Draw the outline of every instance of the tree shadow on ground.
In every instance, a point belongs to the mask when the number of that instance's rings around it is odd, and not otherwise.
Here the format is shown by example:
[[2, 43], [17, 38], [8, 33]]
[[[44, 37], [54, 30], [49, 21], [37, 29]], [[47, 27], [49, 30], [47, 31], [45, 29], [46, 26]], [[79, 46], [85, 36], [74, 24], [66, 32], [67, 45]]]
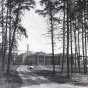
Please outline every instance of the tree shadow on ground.
[[71, 82], [73, 85], [82, 86], [88, 86], [88, 73], [87, 75], [76, 73], [78, 74], [73, 74], [71, 81]]
[[22, 84], [23, 83], [21, 78], [19, 77], [17, 72], [15, 71], [11, 71], [10, 74], [4, 74], [5, 80], [5, 84], [9, 85], [9, 87], [7, 85], [7, 88], [16, 88], [20, 88], [20, 87]]
[[[61, 75], [61, 73], [53, 74], [53, 72], [48, 70], [37, 70], [37, 71], [33, 71], [33, 74], [36, 74], [36, 76], [39, 76], [40, 78], [43, 77], [43, 79], [45, 78], [45, 79], [48, 79], [44, 81], [44, 80], [41, 81], [41, 84], [43, 82], [47, 83], [47, 82], [54, 82], [54, 83], [67, 83], [69, 80], [66, 76]], [[48, 81], [47, 80], [48, 80]]]
[[83, 82], [77, 81], [73, 81], [72, 84], [78, 86], [88, 86], [88, 82]]
[[[38, 80], [38, 79], [36, 80], [34, 80], [38, 82], [39, 81], [40, 84], [42, 84], [42, 83], [52, 83], [53, 82], [53, 83], [58, 83], [58, 84], [65, 84], [65, 83], [72, 84], [72, 85], [76, 85], [76, 86], [88, 86], [88, 80], [87, 81], [83, 81], [82, 78], [80, 79], [80, 77], [79, 77], [79, 80], [77, 78], [78, 76], [76, 76], [74, 74], [75, 78], [73, 79], [72, 78], [67, 78], [67, 76], [66, 75], [62, 75], [62, 73], [56, 73], [56, 74], [53, 74], [52, 71], [49, 71], [49, 70], [37, 70], [30, 73], [26, 73], [26, 76], [27, 74], [32, 74], [33, 75], [33, 74], [36, 74], [36, 76], [44, 77], [45, 79], [47, 79], [47, 80], [41, 80], [40, 79]], [[84, 78], [84, 80], [86, 79]], [[64, 74], [64, 73], [63, 73]], [[40, 81], [39, 80], [40, 80]], [[47, 81], [48, 80], [48, 81]]]

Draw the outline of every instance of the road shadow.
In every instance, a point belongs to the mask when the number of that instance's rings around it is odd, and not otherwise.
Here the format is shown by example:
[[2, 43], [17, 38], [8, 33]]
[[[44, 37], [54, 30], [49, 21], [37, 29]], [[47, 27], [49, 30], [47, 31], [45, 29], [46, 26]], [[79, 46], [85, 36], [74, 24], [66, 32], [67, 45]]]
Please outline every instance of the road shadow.
[[59, 72], [58, 74], [53, 74], [52, 71], [44, 70], [35, 70], [37, 71], [28, 72], [30, 73], [25, 73], [24, 76], [28, 76], [27, 75], [31, 78], [27, 79], [27, 82], [29, 82], [29, 85], [33, 85], [47, 83], [67, 83], [69, 81], [67, 77], [66, 76], [62, 76]]
[[73, 74], [71, 81], [71, 82], [73, 85], [82, 86], [87, 86], [88, 88], [88, 74], [84, 75], [85, 74], [76, 73], [78, 74]]
[[6, 74], [6, 72], [3, 76], [4, 80], [4, 84], [6, 87], [7, 88], [20, 88], [23, 82], [21, 78], [19, 76], [17, 71], [11, 71], [10, 74]]
[[75, 87], [75, 85], [78, 86], [88, 86], [88, 81], [85, 81], [85, 83], [82, 79], [85, 79], [83, 78], [85, 77], [81, 78], [81, 80], [80, 79], [81, 75], [80, 77], [78, 73], [78, 75], [73, 74], [70, 78], [67, 77], [66, 72], [60, 73], [62, 72], [56, 72], [54, 75], [53, 72], [50, 70], [44, 70], [40, 68], [37, 69], [37, 68], [33, 69], [29, 69], [28, 73], [27, 71], [21, 71], [19, 70], [18, 72], [20, 77], [20, 81], [18, 80], [16, 80], [16, 83], [18, 81], [18, 83], [21, 82], [20, 84], [22, 84], [22, 86], [30, 86], [34, 85], [47, 84], [51, 83], [64, 84], [74, 85]]
[[[30, 80], [28, 82], [32, 81], [33, 83], [31, 84], [30, 82], [29, 85], [35, 85], [35, 84], [43, 84], [43, 83], [58, 83], [58, 84], [66, 84], [67, 83], [67, 84], [70, 84], [75, 86], [88, 86], [88, 78], [85, 77], [82, 78], [82, 77], [81, 78], [77, 76], [74, 74], [74, 77], [73, 76], [71, 78], [67, 78], [67, 76], [66, 75], [62, 75], [62, 73], [59, 72], [59, 73], [53, 74], [52, 71], [49, 71], [49, 70], [36, 70], [36, 71], [33, 71], [29, 73], [26, 73], [25, 75], [31, 75], [31, 76], [34, 76], [35, 75], [36, 77], [41, 77], [38, 79], [37, 80]], [[76, 77], [74, 78], [74, 77]], [[79, 80], [78, 79], [79, 78]], [[63, 73], [64, 74], [64, 73]], [[86, 79], [86, 80], [85, 80]], [[85, 80], [85, 81], [84, 80]]]
[[69, 81], [67, 77], [68, 76], [65, 76], [60, 73], [54, 73], [51, 71], [45, 70], [41, 70], [39, 71], [35, 71], [34, 73], [40, 76], [42, 76], [48, 79], [49, 81], [57, 83], [67, 83]]

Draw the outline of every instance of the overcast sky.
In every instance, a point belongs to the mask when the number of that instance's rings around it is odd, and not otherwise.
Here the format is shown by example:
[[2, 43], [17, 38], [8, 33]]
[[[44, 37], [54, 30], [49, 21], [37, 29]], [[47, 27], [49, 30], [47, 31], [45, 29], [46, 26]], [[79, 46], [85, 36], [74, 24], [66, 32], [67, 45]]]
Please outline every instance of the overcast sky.
[[[18, 50], [21, 52], [23, 52], [27, 51], [27, 44], [29, 44], [29, 51], [37, 52], [41, 52], [42, 51], [47, 53], [51, 53], [51, 44], [50, 43], [51, 41], [49, 37], [44, 36], [44, 34], [46, 34], [48, 30], [47, 19], [43, 17], [38, 15], [36, 12], [36, 15], [34, 10], [29, 11], [31, 12], [26, 11], [22, 19], [22, 23], [27, 30], [28, 38], [29, 39], [21, 38], [23, 39], [19, 42], [18, 46]], [[62, 50], [59, 49], [58, 51], [58, 49], [61, 45], [60, 41], [58, 45], [58, 46], [55, 47], [56, 54], [57, 53], [58, 53]], [[37, 2], [37, 8], [40, 8], [39, 4]], [[36, 0], [38, 1], [40, 0]]]

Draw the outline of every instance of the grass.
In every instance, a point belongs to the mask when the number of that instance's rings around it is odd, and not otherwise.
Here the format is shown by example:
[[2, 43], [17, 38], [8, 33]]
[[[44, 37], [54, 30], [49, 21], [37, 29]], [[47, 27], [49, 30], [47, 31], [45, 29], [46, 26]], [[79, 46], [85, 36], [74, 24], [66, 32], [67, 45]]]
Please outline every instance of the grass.
[[[1, 69], [0, 71], [0, 88], [20, 88], [20, 87], [22, 84], [22, 79], [18, 76], [18, 72], [14, 71], [16, 70], [11, 70], [10, 74], [2, 73]], [[11, 69], [13, 68], [12, 66]]]

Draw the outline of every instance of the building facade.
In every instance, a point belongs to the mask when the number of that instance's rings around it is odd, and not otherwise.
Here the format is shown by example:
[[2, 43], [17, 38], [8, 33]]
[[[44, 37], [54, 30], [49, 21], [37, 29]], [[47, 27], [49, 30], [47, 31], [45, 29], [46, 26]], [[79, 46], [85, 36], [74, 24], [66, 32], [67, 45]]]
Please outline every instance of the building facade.
[[[52, 54], [40, 53], [42, 52], [38, 53], [28, 54], [26, 53], [19, 55], [15, 61], [16, 64], [20, 64], [33, 65], [52, 65], [53, 64], [52, 60], [53, 62]], [[59, 65], [61, 61], [61, 56], [59, 54], [55, 54], [54, 59], [55, 65]]]

